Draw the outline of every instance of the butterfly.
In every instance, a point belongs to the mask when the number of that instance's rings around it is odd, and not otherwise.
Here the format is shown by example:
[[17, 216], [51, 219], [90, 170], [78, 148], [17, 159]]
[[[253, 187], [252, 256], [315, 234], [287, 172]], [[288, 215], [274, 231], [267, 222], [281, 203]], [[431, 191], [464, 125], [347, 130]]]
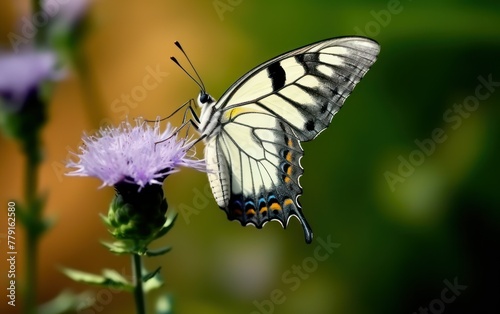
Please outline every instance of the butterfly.
[[[282, 54], [254, 68], [237, 80], [217, 101], [207, 93], [201, 80], [200, 91], [197, 102], [202, 111], [199, 117], [191, 110], [196, 121], [192, 121], [205, 143], [205, 158], [209, 183], [218, 206], [225, 211], [229, 220], [238, 220], [242, 226], [251, 224], [261, 229], [268, 221], [277, 220], [285, 229], [292, 215], [298, 218], [303, 228], [306, 243], [312, 243], [313, 233], [302, 211], [299, 199], [303, 191], [299, 181], [303, 171], [300, 161], [303, 155], [301, 142], [310, 141], [329, 126], [332, 119], [357, 84], [376, 60], [381, 47], [373, 40], [362, 37], [340, 37], [320, 41]], [[181, 51], [186, 55], [180, 44], [176, 42]], [[173, 56], [173, 61], [180, 65]]]

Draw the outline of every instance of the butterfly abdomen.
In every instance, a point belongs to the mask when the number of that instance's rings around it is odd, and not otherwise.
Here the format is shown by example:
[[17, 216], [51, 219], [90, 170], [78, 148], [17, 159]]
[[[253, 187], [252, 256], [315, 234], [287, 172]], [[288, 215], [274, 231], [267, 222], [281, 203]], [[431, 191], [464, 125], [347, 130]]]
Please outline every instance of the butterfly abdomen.
[[205, 158], [207, 161], [207, 174], [212, 191], [215, 199], [219, 207], [223, 207], [227, 206], [229, 198], [229, 189], [228, 166], [226, 161], [222, 154], [222, 152], [215, 149], [216, 143], [215, 138], [212, 137], [206, 140], [205, 154]]

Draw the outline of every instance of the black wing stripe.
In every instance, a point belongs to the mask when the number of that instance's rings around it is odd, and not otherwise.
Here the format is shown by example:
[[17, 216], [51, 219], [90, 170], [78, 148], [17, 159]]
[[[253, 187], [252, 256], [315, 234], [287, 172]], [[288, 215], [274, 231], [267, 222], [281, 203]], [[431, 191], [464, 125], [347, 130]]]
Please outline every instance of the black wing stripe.
[[286, 77], [286, 73], [282, 66], [281, 67], [280, 62], [275, 62], [270, 65], [267, 69], [268, 75], [272, 82], [272, 87], [273, 91], [276, 91], [280, 89], [285, 85]]

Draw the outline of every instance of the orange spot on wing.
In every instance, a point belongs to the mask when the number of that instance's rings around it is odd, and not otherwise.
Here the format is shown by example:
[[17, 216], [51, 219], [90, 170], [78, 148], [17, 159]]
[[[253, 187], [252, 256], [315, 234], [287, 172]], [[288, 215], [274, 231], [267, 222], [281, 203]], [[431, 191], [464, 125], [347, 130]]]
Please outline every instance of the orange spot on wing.
[[286, 155], [285, 157], [288, 162], [291, 162], [292, 160], [292, 153], [289, 151]]
[[284, 206], [288, 206], [293, 204], [293, 203], [292, 199], [288, 198], [289, 199], [285, 199], [284, 202]]
[[252, 216], [256, 214], [255, 210], [254, 209], [250, 209], [246, 211], [246, 215], [249, 216], [247, 215], [252, 215]]
[[260, 210], [260, 212], [261, 214], [265, 212], [267, 212], [268, 208], [266, 207], [262, 207]]
[[270, 207], [270, 209], [274, 211], [274, 210], [278, 210], [278, 211], [282, 210], [282, 207], [277, 203], [272, 203]]

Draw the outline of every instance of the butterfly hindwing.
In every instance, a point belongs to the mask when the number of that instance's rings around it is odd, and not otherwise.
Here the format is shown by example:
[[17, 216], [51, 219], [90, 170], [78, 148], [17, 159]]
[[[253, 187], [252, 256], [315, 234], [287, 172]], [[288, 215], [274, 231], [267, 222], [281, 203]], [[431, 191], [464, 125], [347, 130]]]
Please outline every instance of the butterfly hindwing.
[[222, 128], [221, 134], [206, 144], [205, 157], [212, 156], [215, 160], [206, 159], [208, 164], [215, 168], [209, 169], [209, 180], [215, 197], [219, 206], [226, 211], [229, 220], [238, 220], [243, 225], [252, 224], [260, 229], [268, 220], [278, 220], [285, 228], [290, 217], [295, 216], [300, 220], [305, 232], [307, 242], [312, 241], [312, 232], [302, 213], [298, 198], [302, 193], [299, 179], [303, 172], [300, 162], [303, 153], [299, 139], [295, 136], [292, 128], [281, 120], [271, 117], [266, 113], [247, 112], [240, 114], [232, 119], [227, 126]]
[[298, 199], [302, 192], [299, 180], [303, 172], [300, 162], [303, 153], [300, 142], [312, 140], [327, 127], [354, 88], [375, 61], [379, 51], [379, 44], [369, 39], [358, 37], [345, 37], [318, 42], [281, 55], [253, 69], [231, 86], [216, 103], [201, 104], [202, 110], [200, 130], [205, 136], [206, 147], [205, 154], [209, 179], [215, 199], [220, 207], [225, 210], [230, 220], [238, 220], [242, 225], [253, 224], [260, 229], [268, 220], [279, 220], [285, 228], [291, 216], [296, 216], [302, 224], [307, 242], [312, 242], [312, 232], [303, 214]]

